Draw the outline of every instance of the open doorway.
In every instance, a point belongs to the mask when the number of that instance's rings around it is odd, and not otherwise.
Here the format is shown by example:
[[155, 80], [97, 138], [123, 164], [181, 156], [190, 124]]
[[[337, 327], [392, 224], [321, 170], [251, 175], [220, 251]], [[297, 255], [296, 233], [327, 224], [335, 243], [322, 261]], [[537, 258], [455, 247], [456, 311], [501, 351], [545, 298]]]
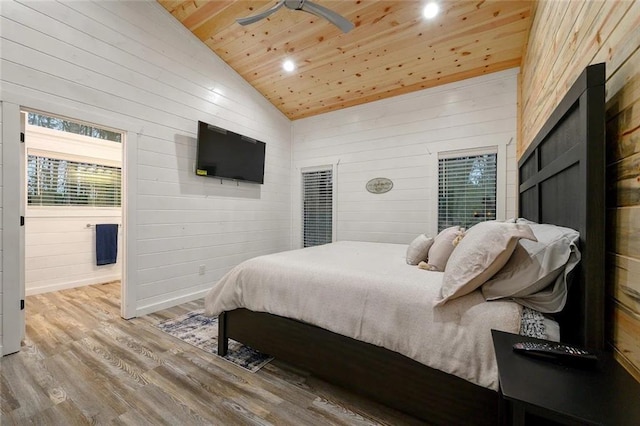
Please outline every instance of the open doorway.
[[124, 132], [101, 126], [37, 111], [23, 110], [21, 114], [24, 132], [24, 187], [25, 219], [24, 281], [25, 295], [29, 296], [91, 285], [121, 283], [123, 274], [123, 182], [122, 175]]
[[[2, 155], [1, 180], [2, 211], [1, 253], [3, 258], [0, 284], [2, 308], [0, 312], [1, 326], [0, 355], [5, 356], [19, 351], [25, 334], [25, 239], [26, 173], [27, 157], [24, 143], [27, 119], [26, 112], [57, 111], [56, 118], [75, 117], [70, 121], [94, 127], [91, 123], [105, 123], [97, 128], [115, 131], [122, 135], [120, 151], [122, 165], [121, 190], [121, 209], [123, 215], [119, 232], [122, 243], [118, 248], [122, 280], [117, 290], [119, 294], [120, 316], [128, 319], [136, 316], [135, 272], [136, 258], [135, 236], [136, 218], [135, 214], [137, 147], [138, 135], [135, 130], [137, 124], [109, 115], [103, 115], [87, 109], [78, 109], [68, 105], [49, 101], [40, 97], [25, 96], [21, 94], [14, 96], [18, 102], [0, 101], [1, 133], [0, 144]], [[30, 105], [28, 109], [19, 103]]]

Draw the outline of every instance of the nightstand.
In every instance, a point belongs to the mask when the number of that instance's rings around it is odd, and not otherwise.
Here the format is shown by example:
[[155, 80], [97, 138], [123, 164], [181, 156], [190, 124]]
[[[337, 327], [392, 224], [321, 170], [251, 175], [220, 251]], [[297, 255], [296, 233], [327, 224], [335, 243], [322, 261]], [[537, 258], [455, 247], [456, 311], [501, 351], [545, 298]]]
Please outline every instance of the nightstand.
[[511, 348], [514, 343], [526, 341], [540, 341], [538, 339], [492, 330], [493, 341], [499, 373], [501, 395], [505, 402], [505, 417], [514, 425], [534, 424], [599, 425], [640, 425], [640, 385], [613, 357], [611, 353], [598, 352], [598, 366], [592, 370], [565, 366], [515, 353]]

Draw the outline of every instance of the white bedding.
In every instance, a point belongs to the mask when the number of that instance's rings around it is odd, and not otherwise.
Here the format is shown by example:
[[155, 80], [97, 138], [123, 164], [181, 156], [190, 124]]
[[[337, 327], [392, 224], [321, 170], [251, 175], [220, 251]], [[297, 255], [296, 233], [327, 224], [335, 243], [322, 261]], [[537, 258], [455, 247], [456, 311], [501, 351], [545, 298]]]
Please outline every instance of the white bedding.
[[515, 302], [505, 301], [486, 302], [479, 291], [451, 301], [440, 307], [432, 307], [441, 287], [442, 273], [422, 270], [405, 262], [406, 245], [344, 241], [321, 246], [257, 257], [244, 262], [227, 273], [208, 293], [205, 299], [205, 312], [209, 315], [217, 315], [224, 311], [240, 308], [269, 313], [310, 323], [334, 332], [398, 352], [426, 365], [457, 376], [484, 387], [498, 390], [498, 376], [490, 330], [495, 329], [515, 333], [519, 332], [522, 307]]

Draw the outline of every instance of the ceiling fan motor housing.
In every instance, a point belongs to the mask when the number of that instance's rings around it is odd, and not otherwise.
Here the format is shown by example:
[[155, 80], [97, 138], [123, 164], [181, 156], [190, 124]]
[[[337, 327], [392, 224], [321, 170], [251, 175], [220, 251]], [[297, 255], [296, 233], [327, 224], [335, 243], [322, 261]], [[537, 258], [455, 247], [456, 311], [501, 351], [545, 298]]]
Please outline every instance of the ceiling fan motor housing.
[[301, 10], [304, 4], [305, 0], [285, 0], [285, 3], [284, 1], [286, 7], [292, 10]]

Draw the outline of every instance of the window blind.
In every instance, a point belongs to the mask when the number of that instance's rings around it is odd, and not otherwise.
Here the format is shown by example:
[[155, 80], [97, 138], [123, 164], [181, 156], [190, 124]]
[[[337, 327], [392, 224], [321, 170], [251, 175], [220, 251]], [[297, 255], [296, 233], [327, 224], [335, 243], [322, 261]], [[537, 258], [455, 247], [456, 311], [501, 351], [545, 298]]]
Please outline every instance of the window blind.
[[119, 207], [121, 203], [121, 168], [86, 163], [29, 155], [27, 161], [27, 198], [29, 206], [83, 206], [106, 207]]
[[492, 220], [496, 218], [497, 153], [478, 155], [464, 156], [453, 158], [439, 158], [438, 224], [438, 232], [455, 224], [467, 228], [481, 221]]
[[303, 188], [303, 209], [302, 213], [303, 217], [303, 247], [308, 247], [325, 244], [332, 242], [333, 202], [333, 194], [332, 169], [306, 172], [302, 172]]

